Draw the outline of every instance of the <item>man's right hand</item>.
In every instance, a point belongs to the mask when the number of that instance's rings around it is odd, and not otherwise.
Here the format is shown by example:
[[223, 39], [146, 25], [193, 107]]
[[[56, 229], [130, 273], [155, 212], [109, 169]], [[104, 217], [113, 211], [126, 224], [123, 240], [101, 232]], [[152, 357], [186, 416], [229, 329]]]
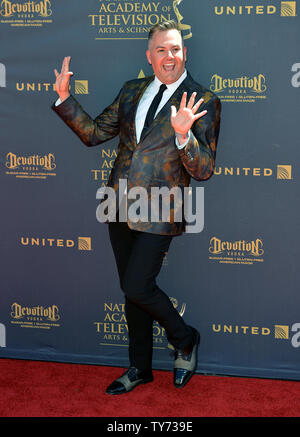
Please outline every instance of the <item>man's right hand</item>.
[[74, 74], [73, 73], [69, 71], [69, 66], [71, 58], [70, 56], [66, 57], [65, 57], [62, 63], [62, 66], [60, 74], [56, 69], [54, 69], [54, 73], [56, 77], [56, 80], [55, 87], [62, 103], [65, 100], [70, 96], [69, 89], [70, 76]]

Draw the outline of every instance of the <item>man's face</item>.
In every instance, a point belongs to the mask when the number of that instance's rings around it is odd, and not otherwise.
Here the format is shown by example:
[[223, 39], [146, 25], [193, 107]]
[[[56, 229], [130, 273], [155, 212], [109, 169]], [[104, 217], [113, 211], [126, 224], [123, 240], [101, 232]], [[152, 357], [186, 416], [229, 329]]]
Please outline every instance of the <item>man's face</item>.
[[176, 82], [184, 72], [186, 59], [186, 47], [182, 48], [182, 41], [180, 33], [175, 29], [155, 32], [151, 40], [150, 40], [148, 49], [146, 53], [148, 61], [152, 66], [154, 73], [161, 82], [165, 84], [170, 84]]

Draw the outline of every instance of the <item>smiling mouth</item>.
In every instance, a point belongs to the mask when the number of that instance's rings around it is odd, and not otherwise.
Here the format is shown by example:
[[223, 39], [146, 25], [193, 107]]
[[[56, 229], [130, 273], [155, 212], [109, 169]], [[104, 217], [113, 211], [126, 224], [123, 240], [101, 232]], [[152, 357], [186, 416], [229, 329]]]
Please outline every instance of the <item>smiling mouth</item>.
[[165, 71], [173, 71], [175, 67], [175, 64], [164, 64], [163, 67]]

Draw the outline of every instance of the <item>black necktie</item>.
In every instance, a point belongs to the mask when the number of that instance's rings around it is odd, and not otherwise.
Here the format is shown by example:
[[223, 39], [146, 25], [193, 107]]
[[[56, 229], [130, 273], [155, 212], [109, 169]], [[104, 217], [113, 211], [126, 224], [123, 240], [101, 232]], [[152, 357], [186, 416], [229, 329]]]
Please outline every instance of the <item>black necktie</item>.
[[163, 94], [167, 87], [165, 84], [162, 84], [158, 92], [154, 98], [148, 110], [145, 121], [142, 133], [141, 134], [141, 139], [142, 139], [151, 125], [160, 102]]

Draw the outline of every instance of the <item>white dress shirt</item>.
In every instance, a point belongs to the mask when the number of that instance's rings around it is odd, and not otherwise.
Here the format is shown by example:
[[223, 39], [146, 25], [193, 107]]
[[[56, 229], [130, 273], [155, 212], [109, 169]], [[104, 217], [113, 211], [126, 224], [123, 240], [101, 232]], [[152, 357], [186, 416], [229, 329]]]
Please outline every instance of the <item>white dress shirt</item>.
[[[139, 142], [140, 138], [144, 125], [147, 113], [152, 101], [158, 92], [162, 82], [155, 76], [154, 80], [148, 86], [140, 100], [136, 113], [135, 124], [137, 143]], [[187, 76], [186, 69], [179, 79], [175, 82], [171, 84], [166, 84], [167, 88], [164, 92], [162, 98], [155, 114], [155, 117], [174, 93]], [[188, 141], [188, 139], [182, 144], [180, 146], [176, 137], [176, 144], [178, 148], [183, 148]]]

